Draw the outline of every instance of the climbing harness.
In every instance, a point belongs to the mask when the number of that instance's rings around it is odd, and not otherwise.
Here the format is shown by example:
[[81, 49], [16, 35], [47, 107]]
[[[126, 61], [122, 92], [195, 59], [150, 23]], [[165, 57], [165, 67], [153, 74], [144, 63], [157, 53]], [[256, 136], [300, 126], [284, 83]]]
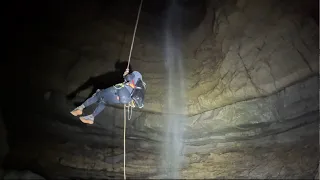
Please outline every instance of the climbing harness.
[[128, 120], [131, 120], [132, 114], [132, 110], [135, 106], [134, 102], [132, 101], [134, 100], [130, 101], [126, 106], [126, 104], [124, 105], [125, 109], [125, 112], [127, 107], [128, 109], [127, 110]]
[[122, 82], [124, 83], [119, 83], [114, 85], [115, 90], [116, 89], [120, 89], [124, 87], [126, 85], [130, 86], [133, 90], [135, 87], [134, 83], [132, 82], [133, 83], [127, 82]]
[[120, 89], [124, 87], [125, 85], [125, 83], [119, 83], [114, 85], [115, 89]]
[[[129, 108], [128, 110], [129, 112], [131, 107], [131, 112], [129, 120], [131, 119], [132, 112], [132, 108], [133, 102], [132, 100], [127, 106], [125, 103], [124, 108], [124, 132], [123, 136], [124, 148], [124, 163], [123, 167], [124, 179], [126, 179], [126, 146], [126, 140], [125, 142], [126, 136], [126, 107], [130, 107]], [[124, 74], [125, 75], [129, 73], [129, 68], [131, 57], [134, 41], [136, 32], [139, 19], [142, 5], [143, 0], [141, 0], [139, 8], [138, 13], [134, 30], [133, 37], [129, 54], [128, 62], [126, 70]]]

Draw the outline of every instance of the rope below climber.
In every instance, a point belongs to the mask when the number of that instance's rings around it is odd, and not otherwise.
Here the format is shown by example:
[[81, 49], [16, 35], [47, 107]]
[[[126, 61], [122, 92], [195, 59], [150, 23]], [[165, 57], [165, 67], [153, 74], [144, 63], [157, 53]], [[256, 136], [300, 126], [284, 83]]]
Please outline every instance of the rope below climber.
[[[143, 1], [144, 0], [141, 0], [139, 8], [137, 17], [135, 26], [132, 40], [130, 50], [128, 59], [128, 63], [126, 71], [124, 72], [124, 76], [128, 74], [129, 73], [129, 69], [131, 57], [136, 32], [139, 20], [141, 9]], [[126, 105], [124, 105], [124, 130], [123, 134], [124, 152], [124, 160], [123, 169], [124, 179], [126, 179]], [[144, 88], [143, 91], [139, 90], [141, 91], [136, 91], [137, 93], [136, 97], [137, 101], [139, 98], [139, 94], [141, 94], [141, 92], [143, 92], [143, 100], [144, 98]], [[145, 83], [143, 83], [143, 87], [145, 88]], [[131, 114], [129, 119], [130, 120], [131, 118]]]

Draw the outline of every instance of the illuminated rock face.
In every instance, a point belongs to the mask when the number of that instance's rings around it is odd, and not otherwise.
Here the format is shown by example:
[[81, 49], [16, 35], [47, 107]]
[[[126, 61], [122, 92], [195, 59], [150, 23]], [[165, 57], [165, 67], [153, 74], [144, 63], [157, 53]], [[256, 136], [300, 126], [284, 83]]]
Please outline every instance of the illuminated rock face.
[[[236, 1], [210, 1], [184, 12], [192, 25], [185, 27], [175, 44], [183, 60], [186, 98], [186, 112], [174, 115], [184, 117], [181, 127], [184, 131], [182, 168], [180, 172], [182, 178], [311, 178], [316, 176], [319, 161], [319, 130], [318, 79], [319, 69], [318, 54], [319, 26], [312, 18], [303, 13], [304, 4], [292, 4], [288, 1], [267, 1], [240, 0]], [[22, 160], [26, 165], [35, 160], [46, 176], [59, 177], [105, 178], [122, 176], [123, 166], [122, 134], [123, 130], [123, 109], [118, 107], [109, 107], [97, 117], [95, 126], [83, 126], [76, 118], [70, 117], [69, 111], [75, 106], [63, 96], [73, 91], [91, 77], [96, 77], [114, 69], [115, 60], [127, 61], [134, 23], [128, 24], [116, 17], [109, 15], [98, 19], [92, 18], [76, 28], [65, 29], [55, 35], [61, 42], [53, 45], [43, 46], [41, 50], [44, 61], [36, 64], [30, 69], [33, 80], [31, 88], [53, 89], [49, 93], [41, 92], [36, 105], [26, 109], [32, 118], [30, 130], [34, 131], [36, 140], [24, 141], [17, 148], [12, 150], [13, 162]], [[131, 60], [133, 68], [141, 72], [147, 85], [145, 107], [141, 110], [133, 112], [132, 118], [127, 124], [127, 177], [148, 177], [159, 178], [164, 177], [161, 164], [164, 159], [162, 149], [167, 127], [165, 121], [169, 119], [166, 108], [168, 85], [168, 42], [165, 31], [176, 32], [174, 27], [154, 24], [166, 24], [166, 10], [153, 21], [154, 13], [142, 12]], [[76, 99], [82, 100], [91, 92], [87, 89], [77, 95]], [[75, 22], [76, 17], [69, 16], [65, 23]], [[179, 76], [179, 71], [171, 73], [173, 77]], [[92, 112], [93, 108], [89, 107], [84, 113]], [[176, 86], [174, 90], [178, 92], [181, 87]], [[20, 148], [28, 149], [21, 153]], [[42, 100], [44, 93], [47, 99]], [[48, 133], [52, 136], [44, 138]], [[35, 70], [40, 66], [40, 72]]]
[[216, 18], [214, 26], [214, 35], [205, 38], [203, 42], [199, 47], [195, 55], [195, 59], [201, 62], [199, 66], [191, 73], [191, 77], [189, 94], [190, 100], [189, 113], [197, 113], [240, 101], [269, 95], [278, 91], [298, 81], [303, 80], [307, 77], [318, 74], [318, 55], [317, 50], [318, 32], [314, 31], [319, 28], [316, 23], [310, 19], [300, 17], [296, 14], [283, 12], [281, 5], [273, 5], [269, 2], [262, 2], [244, 1], [240, 1], [235, 5], [228, 5], [220, 9], [216, 13]]

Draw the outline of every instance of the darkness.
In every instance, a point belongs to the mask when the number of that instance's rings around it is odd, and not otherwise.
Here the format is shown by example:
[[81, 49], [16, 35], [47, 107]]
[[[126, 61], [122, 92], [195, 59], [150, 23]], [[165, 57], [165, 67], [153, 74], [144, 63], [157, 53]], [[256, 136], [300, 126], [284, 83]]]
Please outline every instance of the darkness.
[[[42, 124], [36, 120], [34, 115], [37, 111], [38, 93], [44, 91], [43, 87], [32, 79], [31, 73], [34, 69], [29, 68], [41, 62], [46, 61], [46, 59], [41, 59], [42, 47], [47, 46], [63, 45], [65, 43], [64, 39], [57, 38], [60, 32], [65, 31], [75, 31], [80, 27], [70, 24], [66, 25], [66, 19], [67, 15], [79, 13], [75, 10], [82, 5], [85, 1], [67, 1], [61, 0], [43, 1], [31, 0], [27, 1], [19, 0], [13, 0], [2, 6], [5, 19], [3, 25], [4, 29], [3, 33], [5, 58], [1, 59], [1, 74], [2, 82], [0, 94], [1, 100], [1, 110], [8, 133], [8, 141], [10, 148], [14, 148], [16, 144], [33, 139], [38, 139], [42, 140], [46, 137], [39, 137], [44, 135], [46, 130], [41, 128]], [[91, 19], [102, 19], [109, 16], [126, 23], [133, 27], [135, 22], [136, 15], [140, 0], [91, 0], [91, 4], [99, 4], [99, 6], [88, 7], [87, 12], [82, 12], [88, 14], [87, 19], [74, 19], [74, 21], [82, 21], [83, 26], [87, 26]], [[114, 64], [114, 71], [110, 71], [98, 76], [89, 77], [86, 82], [71, 93], [64, 95], [66, 99], [71, 100], [75, 98], [77, 94], [91, 86], [94, 87], [90, 95], [98, 89], [106, 88], [122, 81], [122, 75], [128, 62], [121, 62], [117, 59], [110, 59]], [[167, 10], [171, 2], [170, 0], [144, 0], [142, 12], [150, 14], [150, 17], [145, 16], [141, 18], [141, 23], [154, 27], [155, 29], [160, 28], [164, 23]], [[176, 2], [185, 8], [184, 14], [189, 17], [201, 19], [205, 13], [205, 0], [180, 0]], [[18, 164], [13, 164], [7, 160], [4, 165], [5, 168], [24, 169], [26, 168], [33, 169], [40, 174], [44, 174], [34, 162], [29, 162]], [[172, 22], [172, 24], [181, 23], [182, 28], [191, 30], [197, 26], [200, 22], [182, 18]], [[311, 16], [318, 22], [318, 11], [315, 10], [305, 13]], [[64, 122], [81, 126], [86, 126], [78, 122]], [[129, 71], [136, 70], [134, 66], [131, 66]], [[149, 18], [157, 19], [151, 22]], [[195, 12], [198, 16], [191, 16]], [[39, 67], [39, 74], [41, 74], [41, 67]], [[148, 38], [148, 33], [143, 37]], [[154, 36], [151, 32], [149, 36]]]
[[[118, 0], [69, 1], [60, 0], [50, 1], [41, 1], [33, 0], [29, 1], [17, 0], [13, 0], [2, 6], [5, 19], [3, 35], [5, 40], [5, 57], [1, 62], [1, 74], [3, 85], [1, 89], [1, 109], [7, 131], [8, 143], [11, 150], [18, 144], [36, 140], [40, 143], [50, 136], [42, 126], [35, 116], [40, 111], [38, 102], [44, 90], [41, 85], [34, 81], [31, 75], [35, 69], [29, 68], [47, 60], [41, 58], [42, 50], [43, 46], [64, 46], [65, 39], [57, 38], [61, 32], [69, 31], [72, 32], [89, 24], [92, 19], [98, 20], [107, 17], [112, 17], [129, 25], [134, 26], [136, 16], [140, 0]], [[102, 75], [90, 77], [84, 84], [65, 96], [66, 100], [73, 100], [79, 92], [93, 86], [93, 93], [98, 89], [102, 89], [123, 81], [122, 75], [128, 62], [121, 62], [117, 59], [110, 59], [114, 64], [114, 71], [106, 72]], [[150, 17], [146, 16], [141, 17], [140, 22], [156, 28], [163, 26], [164, 20], [166, 15], [165, 11], [172, 1], [166, 0], [160, 1], [144, 0], [142, 11], [152, 16], [157, 17], [155, 21], [150, 21]], [[3, 165], [5, 169], [15, 169], [22, 170], [26, 168], [44, 176], [46, 173], [42, 171], [40, 166], [34, 161], [17, 163], [13, 162], [10, 152]], [[191, 12], [196, 8], [200, 14], [204, 15], [205, 11], [201, 11], [204, 6], [204, 1], [194, 1], [182, 0], [177, 2], [182, 6], [185, 6], [187, 14]], [[79, 12], [77, 8], [83, 6], [84, 3], [93, 5], [87, 7], [87, 12], [80, 12], [89, 15], [78, 19], [77, 16]], [[186, 28], [195, 28], [199, 23], [192, 24], [188, 19], [183, 20], [177, 19]], [[71, 125], [86, 126], [78, 122], [63, 122]], [[56, 116], [53, 110], [48, 110], [47, 115], [52, 117]], [[72, 21], [65, 19], [66, 16], [74, 15]], [[36, 69], [40, 74], [44, 73], [40, 67]], [[74, 21], [75, 25], [67, 23]], [[130, 71], [134, 70], [134, 67], [130, 67]], [[59, 141], [64, 142], [61, 138]], [[82, 24], [80, 28], [78, 24]]]

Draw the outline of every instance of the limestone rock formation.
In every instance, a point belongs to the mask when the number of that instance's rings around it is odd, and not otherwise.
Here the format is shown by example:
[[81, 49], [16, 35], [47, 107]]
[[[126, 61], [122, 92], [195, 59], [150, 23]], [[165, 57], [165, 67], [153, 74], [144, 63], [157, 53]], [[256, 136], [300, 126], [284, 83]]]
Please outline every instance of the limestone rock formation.
[[289, 13], [285, 13], [285, 8], [280, 2], [238, 1], [237, 4], [228, 4], [217, 11], [215, 22], [211, 36], [206, 37], [195, 53], [196, 60], [200, 61], [199, 65], [191, 75], [189, 95], [190, 99], [189, 112], [193, 114], [241, 101], [268, 95], [277, 92], [287, 86], [305, 78], [318, 74], [318, 32], [314, 30], [319, 29], [316, 23], [310, 19], [303, 17], [299, 17], [295, 12]]
[[[266, 1], [242, 0], [232, 1], [207, 1], [197, 4], [186, 1], [175, 6], [186, 23], [190, 17], [190, 25], [182, 24], [185, 30], [178, 36], [168, 36], [180, 32], [176, 26], [179, 19], [172, 20], [170, 25], [165, 26], [172, 7], [166, 3], [160, 13], [143, 10], [133, 50], [131, 62], [134, 69], [141, 71], [147, 86], [147, 91], [144, 108], [133, 111], [131, 120], [127, 122], [126, 151], [126, 169], [127, 177], [136, 178], [165, 178], [172, 172], [170, 157], [180, 158], [178, 171], [181, 178], [268, 178], [299, 179], [314, 178], [318, 172], [319, 156], [319, 78], [318, 52], [319, 24], [306, 13], [309, 9], [304, 9], [302, 0], [295, 2], [271, 0]], [[19, 131], [29, 135], [18, 141], [7, 157], [11, 166], [18, 162], [21, 167], [30, 166], [49, 178], [121, 178], [123, 174], [123, 108], [119, 106], [109, 106], [96, 119], [94, 125], [84, 125], [68, 112], [74, 108], [74, 102], [83, 100], [91, 93], [90, 88], [77, 94], [73, 102], [65, 97], [88, 80], [114, 70], [114, 63], [118, 60], [127, 61], [135, 18], [127, 19], [110, 10], [107, 14], [99, 15], [100, 10], [93, 2], [86, 5], [86, 12], [96, 12], [85, 18], [81, 14], [81, 8], [65, 18], [64, 24], [65, 28], [50, 32], [55, 42], [43, 44], [37, 57], [47, 61], [34, 61], [29, 71], [33, 81], [29, 83], [31, 95], [25, 98], [31, 105], [20, 111], [29, 115], [29, 120]], [[124, 7], [118, 11], [135, 14]], [[85, 110], [85, 115], [93, 111], [94, 107], [90, 107]], [[13, 113], [12, 119], [19, 119], [19, 115]], [[175, 141], [179, 136], [182, 141]], [[180, 96], [186, 98], [180, 101]], [[103, 76], [107, 80], [109, 76]]]
[[5, 180], [9, 180], [16, 179], [20, 180], [21, 178], [21, 180], [26, 179], [31, 179], [36, 180], [34, 179], [41, 180], [45, 180], [44, 178], [32, 172], [28, 171], [11, 171], [7, 173], [6, 173], [4, 177], [2, 178]]

